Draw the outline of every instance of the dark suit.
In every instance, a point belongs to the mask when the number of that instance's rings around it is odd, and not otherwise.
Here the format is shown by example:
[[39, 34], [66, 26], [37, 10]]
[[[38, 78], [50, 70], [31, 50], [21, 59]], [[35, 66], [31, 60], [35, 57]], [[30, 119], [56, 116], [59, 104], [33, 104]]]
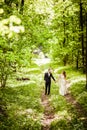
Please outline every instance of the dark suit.
[[48, 94], [49, 96], [50, 92], [51, 82], [51, 77], [55, 82], [55, 80], [51, 72], [50, 75], [48, 72], [44, 74], [45, 86], [45, 94]]

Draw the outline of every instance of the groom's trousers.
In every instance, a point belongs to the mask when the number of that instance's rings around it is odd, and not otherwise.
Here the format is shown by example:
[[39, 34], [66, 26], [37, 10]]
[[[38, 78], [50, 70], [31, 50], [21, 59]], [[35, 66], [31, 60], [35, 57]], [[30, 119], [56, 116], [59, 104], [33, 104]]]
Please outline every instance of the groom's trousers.
[[50, 82], [45, 82], [45, 95], [48, 94], [49, 95], [50, 94], [50, 90], [51, 84]]

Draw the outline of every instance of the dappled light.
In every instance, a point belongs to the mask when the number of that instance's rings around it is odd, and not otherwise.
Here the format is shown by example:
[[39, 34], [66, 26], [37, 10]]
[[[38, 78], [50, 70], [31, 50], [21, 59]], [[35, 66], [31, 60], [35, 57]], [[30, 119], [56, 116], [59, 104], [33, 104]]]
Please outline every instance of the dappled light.
[[10, 15], [9, 21], [10, 19], [10, 23], [14, 23], [20, 25], [21, 23], [21, 19], [14, 15], [12, 15], [11, 17]]
[[0, 0], [0, 130], [87, 130], [87, 0], [35, 0]]
[[[15, 35], [12, 33], [23, 33], [24, 31], [24, 26], [20, 25], [21, 23], [21, 19], [14, 15], [12, 16], [11, 16], [8, 18], [0, 21], [0, 28], [1, 28], [0, 32], [2, 36], [8, 35], [8, 38], [11, 38]], [[15, 23], [17, 26], [14, 26]]]

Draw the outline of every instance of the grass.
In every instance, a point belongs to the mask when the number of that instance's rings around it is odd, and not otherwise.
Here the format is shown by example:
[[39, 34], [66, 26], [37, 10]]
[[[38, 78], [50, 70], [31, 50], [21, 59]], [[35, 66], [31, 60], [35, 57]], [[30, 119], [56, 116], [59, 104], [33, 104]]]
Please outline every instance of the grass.
[[[21, 68], [19, 72], [18, 71], [14, 77], [10, 77], [8, 81], [7, 87], [3, 89], [0, 89], [0, 98], [1, 100], [0, 105], [2, 109], [0, 111], [0, 130], [41, 130], [41, 118], [42, 120], [44, 110], [41, 104], [41, 93], [44, 85], [43, 74], [44, 70], [50, 67], [52, 67], [54, 71], [53, 72], [54, 77], [57, 79], [59, 74], [64, 70], [66, 71], [67, 75], [67, 79], [72, 83], [70, 88], [69, 89], [70, 93], [75, 97], [76, 101], [77, 101], [81, 104], [85, 111], [87, 110], [87, 92], [85, 88], [85, 75], [80, 72], [69, 66], [63, 67], [65, 66], [60, 66], [52, 64], [46, 64], [48, 65], [36, 66], [34, 65], [30, 68], [24, 69], [26, 68]], [[59, 87], [57, 82], [55, 85], [54, 81], [52, 81], [51, 92], [51, 96], [49, 96], [49, 100], [54, 109], [54, 113], [57, 119], [53, 121], [50, 127], [50, 130], [86, 130], [86, 129], [81, 119], [78, 118], [78, 115], [75, 109], [71, 104], [66, 102], [65, 98], [63, 96], [59, 95]], [[16, 78], [19, 77], [27, 77], [31, 79], [27, 81], [17, 81]]]
[[[53, 107], [55, 111], [55, 115], [56, 119], [51, 123], [50, 130], [56, 130], [54, 129], [61, 130], [71, 130], [69, 129], [74, 130], [86, 130], [85, 125], [81, 119], [79, 117], [78, 119], [78, 114], [75, 108], [71, 104], [66, 102], [65, 98], [63, 96], [59, 95], [58, 90], [56, 89], [59, 89], [54, 87], [58, 87], [54, 85], [52, 86], [53, 88], [51, 89], [52, 93], [51, 97], [49, 99], [51, 103], [51, 104]], [[82, 103], [83, 101], [85, 105], [85, 103], [83, 100]]]
[[[71, 104], [66, 102], [65, 98], [59, 94], [59, 88], [58, 84], [56, 84], [52, 83], [51, 92], [51, 97], [49, 99], [55, 111], [56, 120], [55, 120], [51, 123], [50, 130], [56, 130], [54, 129], [61, 130], [86, 130], [85, 123], [81, 120], [83, 119], [78, 118], [78, 114], [75, 108]], [[69, 90], [71, 94], [72, 95], [73, 95], [77, 102], [79, 102], [82, 106], [85, 112], [86, 111], [87, 113], [87, 90], [85, 88], [85, 76], [82, 72], [78, 71], [77, 71], [73, 68], [69, 66], [63, 67], [58, 67], [57, 69], [55, 65], [55, 71], [54, 75], [57, 79], [57, 75], [59, 74], [64, 70], [65, 70], [67, 74], [67, 78], [71, 83], [71, 88], [70, 86]]]
[[82, 81], [80, 82], [78, 82], [72, 85], [72, 87], [70, 89], [71, 93], [75, 98], [82, 106], [85, 111], [87, 111], [87, 91], [85, 87], [85, 83]]
[[[35, 130], [41, 130], [41, 119], [43, 115], [43, 109], [41, 105], [41, 91], [40, 86], [38, 82], [38, 79], [39, 73], [38, 69], [35, 69], [35, 73], [34, 70], [30, 75], [30, 71], [28, 76], [32, 77], [31, 78], [31, 80], [27, 82], [28, 81], [17, 81], [15, 76], [14, 79], [9, 80], [8, 87], [5, 87], [7, 88], [1, 90], [0, 93], [2, 101], [1, 107], [3, 105], [4, 108], [3, 108], [6, 114], [2, 111], [0, 115], [1, 120], [0, 123], [0, 130]], [[25, 78], [26, 74], [27, 73], [22, 72], [25, 75], [23, 75]], [[35, 76], [32, 76], [32, 73], [35, 75]], [[22, 74], [19, 74], [19, 76], [22, 75]], [[31, 70], [32, 72], [32, 68]], [[21, 82], [21, 86], [20, 84]], [[5, 107], [6, 105], [6, 109]]]

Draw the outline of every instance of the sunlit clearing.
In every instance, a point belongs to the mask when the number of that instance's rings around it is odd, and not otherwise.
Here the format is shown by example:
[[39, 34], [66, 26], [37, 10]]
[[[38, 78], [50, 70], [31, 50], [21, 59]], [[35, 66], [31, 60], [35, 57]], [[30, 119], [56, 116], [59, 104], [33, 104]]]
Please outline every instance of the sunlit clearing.
[[35, 63], [39, 66], [49, 63], [50, 63], [51, 59], [47, 58], [41, 58], [43, 59], [39, 58], [41, 59], [33, 59]]

